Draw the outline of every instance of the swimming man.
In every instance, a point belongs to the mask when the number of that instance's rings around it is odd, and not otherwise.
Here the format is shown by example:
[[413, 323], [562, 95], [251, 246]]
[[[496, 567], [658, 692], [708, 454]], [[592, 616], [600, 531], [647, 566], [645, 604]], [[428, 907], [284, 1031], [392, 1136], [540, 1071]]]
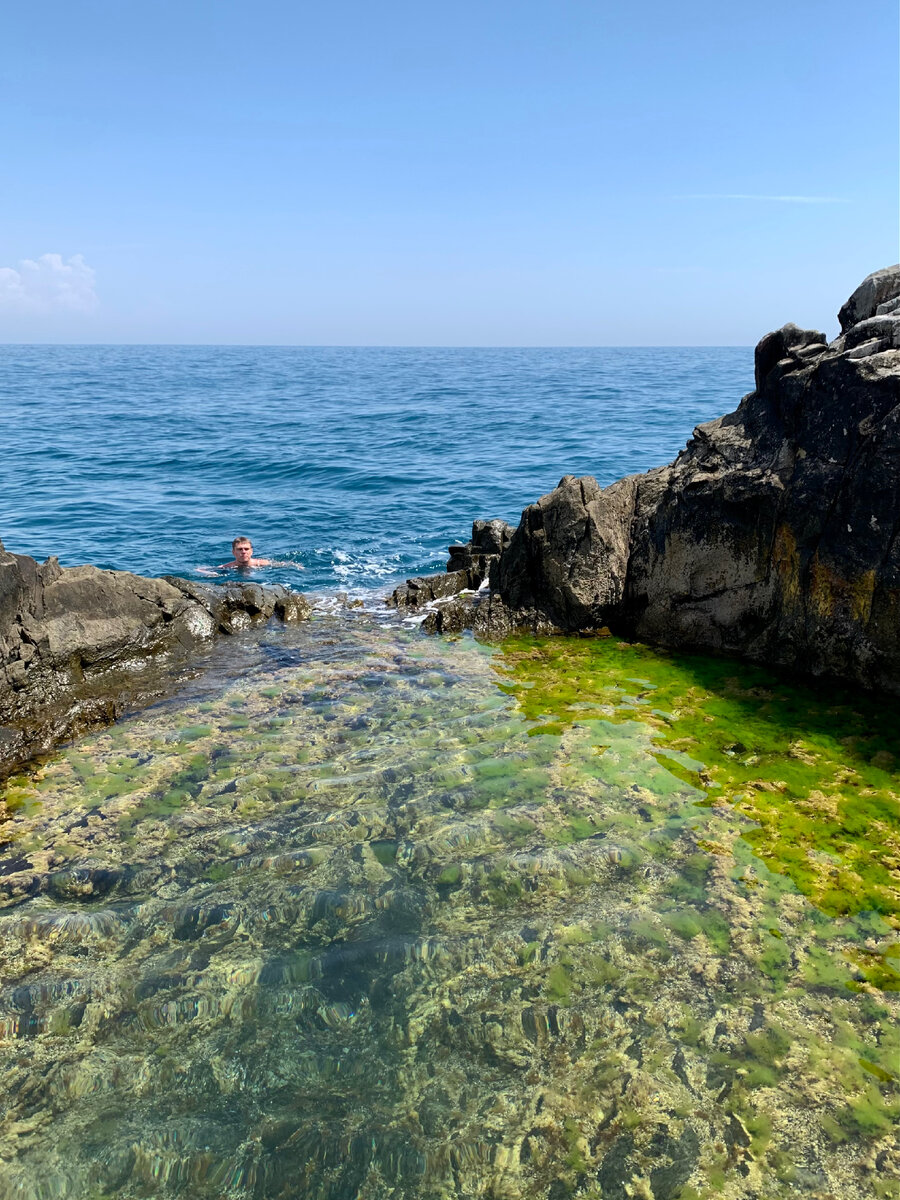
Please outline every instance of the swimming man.
[[253, 557], [253, 550], [251, 540], [246, 537], [237, 537], [232, 541], [233, 561], [220, 565], [219, 570], [236, 569], [248, 569], [258, 567], [274, 565], [272, 560]]
[[197, 568], [202, 574], [214, 574], [224, 570], [246, 570], [254, 568], [267, 566], [290, 567], [301, 570], [305, 569], [301, 564], [292, 562], [284, 562], [262, 558], [254, 558], [252, 544], [249, 538], [241, 536], [234, 539], [232, 543], [233, 560], [213, 569], [205, 568]]

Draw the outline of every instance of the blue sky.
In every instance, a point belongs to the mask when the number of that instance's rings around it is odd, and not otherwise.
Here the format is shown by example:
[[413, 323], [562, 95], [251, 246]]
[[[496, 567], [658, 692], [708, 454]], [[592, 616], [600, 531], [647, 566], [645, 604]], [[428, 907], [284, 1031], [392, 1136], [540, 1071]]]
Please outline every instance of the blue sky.
[[0, 341], [458, 345], [748, 344], [789, 319], [836, 333], [835, 311], [865, 274], [898, 258], [898, 6], [895, 0], [869, 0], [852, 14], [843, 0], [760, 0], [743, 6], [696, 0], [625, 5], [619, 0], [456, 0], [455, 4], [200, 0], [32, 2], [6, 8], [0, 69]]

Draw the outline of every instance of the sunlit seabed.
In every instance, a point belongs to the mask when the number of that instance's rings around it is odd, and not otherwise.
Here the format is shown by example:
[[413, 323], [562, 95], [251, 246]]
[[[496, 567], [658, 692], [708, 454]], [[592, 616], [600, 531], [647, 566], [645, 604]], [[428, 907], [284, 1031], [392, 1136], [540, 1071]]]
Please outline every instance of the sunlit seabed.
[[821, 686], [809, 691], [736, 663], [665, 655], [612, 640], [514, 641], [493, 649], [466, 638], [439, 641], [379, 617], [339, 615], [230, 640], [204, 675], [177, 697], [68, 748], [10, 785], [2, 857], [0, 1036], [0, 1195], [22, 1197], [246, 1197], [273, 1198], [565, 1197], [883, 1197], [900, 1195], [900, 991], [900, 771], [896, 706]]

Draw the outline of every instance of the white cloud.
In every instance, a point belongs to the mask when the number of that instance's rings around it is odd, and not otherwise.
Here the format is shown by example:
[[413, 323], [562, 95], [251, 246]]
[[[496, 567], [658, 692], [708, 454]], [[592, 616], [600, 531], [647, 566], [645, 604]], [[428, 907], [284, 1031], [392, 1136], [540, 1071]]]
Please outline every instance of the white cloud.
[[737, 193], [735, 194], [697, 194], [673, 197], [677, 199], [694, 200], [726, 200], [757, 201], [802, 204], [817, 204], [846, 203], [847, 201], [840, 197], [820, 196], [748, 194]]
[[16, 267], [0, 267], [0, 310], [45, 313], [64, 311], [83, 313], [93, 311], [98, 303], [95, 288], [95, 272], [84, 260], [83, 255], [77, 254], [65, 261], [60, 254], [47, 253], [35, 260], [23, 258]]

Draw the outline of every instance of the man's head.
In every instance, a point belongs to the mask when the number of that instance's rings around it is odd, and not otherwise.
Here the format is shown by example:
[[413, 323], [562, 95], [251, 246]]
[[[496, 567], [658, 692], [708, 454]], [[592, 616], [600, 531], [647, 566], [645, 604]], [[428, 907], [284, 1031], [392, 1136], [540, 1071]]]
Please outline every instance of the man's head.
[[250, 539], [246, 537], [236, 537], [232, 543], [232, 549], [235, 561], [240, 565], [249, 565], [252, 559], [253, 551]]

